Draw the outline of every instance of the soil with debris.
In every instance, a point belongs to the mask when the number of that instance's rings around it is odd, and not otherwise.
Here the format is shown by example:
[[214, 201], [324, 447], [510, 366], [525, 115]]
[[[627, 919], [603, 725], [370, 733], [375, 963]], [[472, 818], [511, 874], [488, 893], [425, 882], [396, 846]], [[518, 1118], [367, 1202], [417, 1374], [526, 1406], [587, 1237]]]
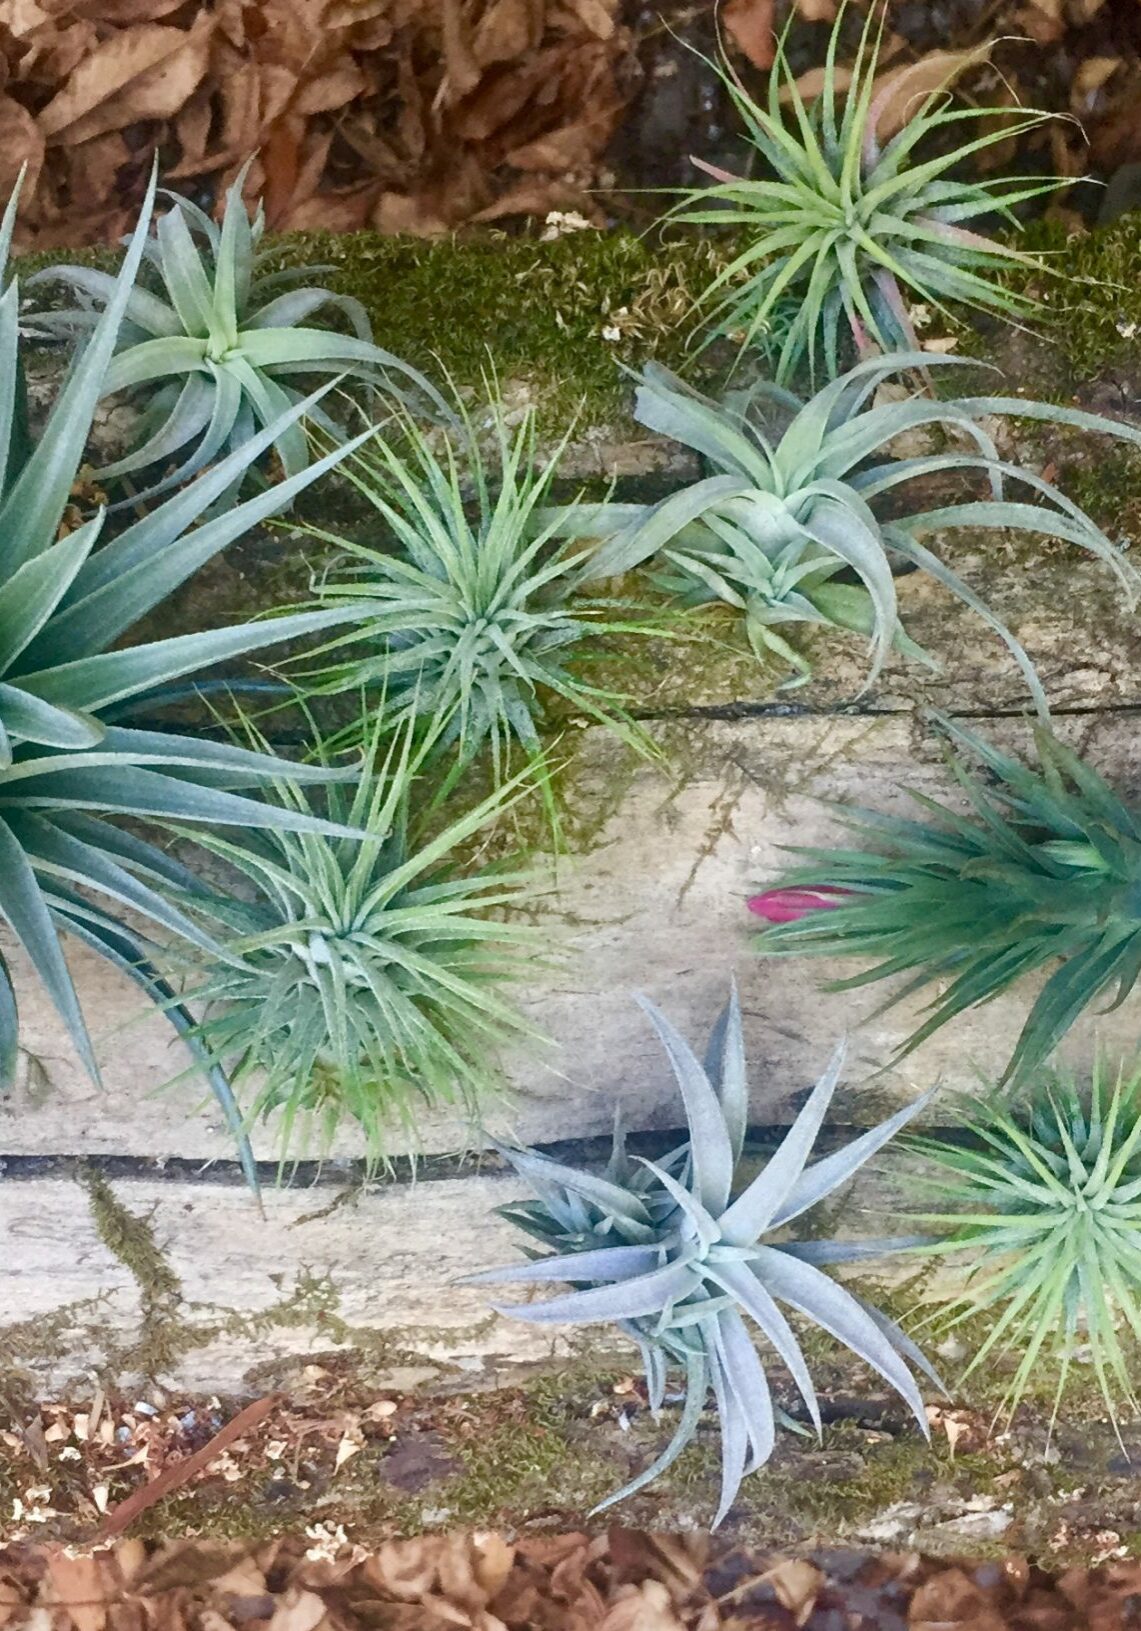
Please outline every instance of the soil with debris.
[[1141, 1625], [1141, 1562], [1053, 1573], [1013, 1555], [1000, 1562], [932, 1562], [910, 1552], [873, 1557], [863, 1551], [827, 1550], [799, 1559], [734, 1550], [701, 1535], [674, 1536], [615, 1528], [596, 1538], [577, 1532], [519, 1541], [489, 1531], [390, 1542], [372, 1552], [314, 1527], [301, 1536], [274, 1540], [254, 1549], [196, 1542], [148, 1545], [132, 1539], [88, 1554], [55, 1547], [17, 1546], [0, 1551], [0, 1626], [43, 1628], [47, 1631], [226, 1631], [332, 1631], [360, 1627], [381, 1631], [750, 1631], [1108, 1631]]
[[[250, 1402], [175, 1395], [150, 1384], [136, 1394], [89, 1393], [48, 1404], [0, 1396], [0, 1542], [83, 1546], [122, 1535], [255, 1544], [307, 1526], [375, 1550], [391, 1539], [473, 1525], [526, 1538], [562, 1534], [654, 1459], [672, 1432], [678, 1401], [671, 1399], [661, 1421], [651, 1419], [641, 1379], [585, 1362], [499, 1386], [408, 1376], [402, 1388], [348, 1355], [304, 1364], [287, 1384]], [[951, 1558], [965, 1552], [1001, 1561], [1012, 1551], [1062, 1570], [1141, 1560], [1141, 1428], [1126, 1422], [1121, 1442], [1090, 1400], [1075, 1399], [1066, 1423], [1050, 1430], [1048, 1400], [1024, 1405], [1011, 1425], [982, 1410], [953, 1402], [928, 1407], [929, 1444], [892, 1398], [858, 1367], [822, 1354], [812, 1356], [825, 1426], [823, 1440], [782, 1432], [770, 1463], [745, 1482], [721, 1532], [726, 1544], [807, 1556], [822, 1544], [878, 1547]], [[716, 1506], [720, 1452], [712, 1413], [673, 1470], [621, 1506], [626, 1523], [690, 1531], [707, 1520]], [[778, 1382], [779, 1403], [793, 1411], [797, 1402]]]

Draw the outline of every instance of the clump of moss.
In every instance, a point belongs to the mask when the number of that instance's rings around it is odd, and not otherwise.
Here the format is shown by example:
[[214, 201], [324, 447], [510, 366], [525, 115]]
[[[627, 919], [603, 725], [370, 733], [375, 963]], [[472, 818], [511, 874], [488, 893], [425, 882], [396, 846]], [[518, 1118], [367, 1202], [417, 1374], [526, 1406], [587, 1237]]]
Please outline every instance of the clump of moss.
[[558, 430], [581, 406], [584, 422], [603, 422], [622, 408], [630, 391], [619, 364], [654, 357], [677, 367], [685, 358], [695, 326], [694, 299], [725, 261], [729, 244], [694, 235], [665, 243], [619, 231], [578, 231], [548, 242], [494, 233], [475, 238], [428, 241], [370, 233], [293, 235], [276, 241], [281, 264], [315, 263], [334, 269], [323, 276], [331, 288], [363, 301], [379, 344], [424, 368], [438, 360], [461, 386], [478, 384], [491, 359], [502, 381], [523, 378], [533, 385], [543, 429]]
[[1126, 355], [1134, 357], [1141, 332], [1141, 213], [1126, 215], [1110, 226], [1075, 234], [1062, 223], [1045, 219], [1030, 223], [1019, 236], [1018, 246], [1043, 261], [1049, 271], [1046, 277], [1034, 268], [1015, 269], [1005, 279], [1012, 287], [1036, 294], [1043, 302], [1043, 322], [1049, 338], [1061, 350], [1077, 381], [1088, 380], [1107, 364]]

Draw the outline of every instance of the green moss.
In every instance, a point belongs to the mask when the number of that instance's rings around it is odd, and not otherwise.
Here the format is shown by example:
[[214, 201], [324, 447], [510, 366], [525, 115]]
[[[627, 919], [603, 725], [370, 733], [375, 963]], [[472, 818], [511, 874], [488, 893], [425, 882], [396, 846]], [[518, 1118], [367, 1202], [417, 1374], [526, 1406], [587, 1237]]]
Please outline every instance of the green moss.
[[[1057, 221], [1041, 220], [1028, 224], [1018, 237], [1017, 246], [1040, 259], [1047, 272], [1030, 265], [1006, 273], [1007, 286], [1039, 299], [1042, 342], [1031, 349], [1019, 343], [1017, 330], [1009, 329], [1004, 338], [993, 323], [983, 323], [963, 345], [972, 355], [989, 356], [994, 349], [1010, 351], [1009, 368], [1029, 360], [1030, 374], [1052, 383], [1059, 400], [1070, 400], [1075, 385], [1091, 380], [1110, 363], [1134, 362], [1141, 321], [1141, 213], [1127, 214], [1110, 226], [1076, 234]], [[1031, 384], [1032, 378], [1019, 378], [1019, 384]]]
[[369, 233], [296, 235], [279, 242], [282, 263], [331, 265], [328, 286], [363, 301], [379, 343], [408, 360], [429, 368], [437, 358], [462, 386], [478, 384], [492, 359], [501, 382], [522, 378], [533, 384], [541, 419], [548, 430], [560, 430], [581, 406], [585, 422], [603, 422], [622, 408], [629, 389], [618, 365], [654, 356], [675, 365], [684, 359], [694, 323], [693, 301], [724, 262], [725, 248], [709, 239], [690, 235], [665, 243], [621, 231], [581, 231], [547, 242], [492, 233], [477, 237], [428, 242]]

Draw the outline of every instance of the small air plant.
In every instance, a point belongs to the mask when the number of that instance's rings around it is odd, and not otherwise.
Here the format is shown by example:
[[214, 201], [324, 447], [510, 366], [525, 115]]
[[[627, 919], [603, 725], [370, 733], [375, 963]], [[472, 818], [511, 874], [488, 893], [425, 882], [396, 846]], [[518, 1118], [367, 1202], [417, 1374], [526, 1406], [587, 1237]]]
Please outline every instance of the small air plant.
[[779, 1238], [784, 1228], [842, 1186], [929, 1101], [926, 1096], [810, 1167], [806, 1165], [843, 1065], [841, 1047], [761, 1174], [732, 1198], [748, 1118], [748, 1088], [740, 1012], [735, 990], [713, 1031], [704, 1066], [658, 1009], [638, 998], [663, 1043], [685, 1105], [689, 1137], [660, 1163], [627, 1157], [620, 1131], [604, 1177], [578, 1171], [529, 1150], [502, 1151], [539, 1200], [500, 1207], [500, 1213], [549, 1250], [525, 1264], [478, 1273], [466, 1282], [535, 1285], [565, 1282], [583, 1288], [540, 1302], [498, 1309], [533, 1324], [615, 1323], [641, 1350], [652, 1412], [660, 1412], [669, 1370], [685, 1371], [685, 1402], [679, 1426], [663, 1455], [603, 1507], [638, 1491], [672, 1464], [695, 1434], [711, 1387], [723, 1438], [721, 1498], [714, 1526], [726, 1517], [745, 1474], [764, 1465], [774, 1446], [775, 1412], [766, 1375], [743, 1316], [753, 1321], [788, 1370], [819, 1433], [821, 1414], [803, 1353], [778, 1303], [783, 1303], [841, 1341], [899, 1392], [927, 1434], [923, 1403], [904, 1358], [939, 1383], [920, 1352], [896, 1325], [823, 1272], [820, 1266], [848, 1262], [909, 1245], [910, 1241], [844, 1242], [824, 1238], [797, 1242]]
[[[781, 39], [769, 80], [767, 108], [758, 105], [726, 62], [714, 64], [739, 114], [761, 173], [742, 177], [694, 159], [714, 184], [689, 190], [666, 216], [696, 225], [732, 226], [750, 239], [700, 296], [716, 334], [742, 335], [746, 345], [773, 332], [776, 378], [784, 383], [806, 359], [813, 374], [836, 376], [850, 351], [917, 349], [907, 300], [942, 310], [949, 300], [1016, 319], [1033, 313], [1037, 302], [1000, 281], [1012, 267], [1038, 266], [1031, 257], [964, 225], [987, 215], [1017, 227], [1016, 205], [1054, 189], [1056, 181], [1022, 177], [983, 181], [956, 176], [965, 160], [1031, 130], [1050, 115], [1018, 108], [949, 108], [946, 79], [914, 96], [896, 134], [884, 144], [879, 133], [896, 88], [876, 75], [885, 11], [870, 10], [848, 79], [841, 80], [835, 59], [845, 18], [841, 7], [827, 47], [820, 94], [808, 108]], [[932, 136], [940, 150], [920, 156]]]
[[[866, 360], [802, 404], [786, 392], [760, 387], [717, 404], [656, 364], [647, 365], [636, 398], [635, 416], [643, 426], [695, 450], [705, 462], [706, 474], [655, 504], [581, 504], [566, 508], [553, 524], [563, 536], [603, 540], [581, 575], [588, 583], [626, 572], [656, 556], [664, 563], [663, 582], [691, 605], [720, 601], [742, 612], [749, 641], [758, 656], [773, 654], [796, 670], [795, 686], [811, 676], [810, 664], [777, 630], [797, 623], [864, 633], [870, 638], [870, 686], [893, 648], [936, 666], [908, 637], [900, 619], [892, 563], [918, 566], [969, 606], [1000, 635], [1018, 662], [1041, 716], [1048, 714], [1042, 688], [1024, 648], [992, 609], [920, 539], [943, 530], [1015, 529], [1074, 544], [1107, 563], [1131, 599], [1141, 584], [1141, 576], [1086, 513], [1035, 472], [1002, 460], [982, 420], [1002, 414], [1045, 420], [1141, 442], [1138, 431], [1094, 415], [1017, 398], [977, 397], [940, 401], [924, 396], [878, 404], [871, 400], [884, 380], [918, 366], [953, 365], [962, 359], [919, 353]], [[897, 490], [918, 479], [949, 473], [986, 478], [989, 496], [905, 510]], [[966, 437], [971, 448], [903, 458], [892, 458], [889, 446], [898, 435], [931, 426]], [[784, 423], [776, 433], [758, 413], [765, 398]], [[1026, 490], [1018, 500], [1002, 496], [1007, 480]]]
[[[190, 201], [175, 195], [144, 248], [144, 264], [153, 274], [154, 288], [136, 287], [130, 297], [102, 395], [124, 392], [144, 406], [137, 445], [124, 457], [93, 472], [101, 482], [151, 473], [155, 479], [131, 496], [133, 501], [167, 491], [246, 443], [264, 426], [280, 422], [272, 446], [287, 477], [300, 473], [310, 462], [309, 440], [303, 423], [280, 424], [281, 417], [306, 394], [292, 383], [301, 375], [320, 382], [346, 374], [398, 396], [410, 390], [421, 402], [442, 406], [437, 392], [416, 369], [373, 343], [368, 317], [360, 301], [302, 282], [329, 267], [299, 267], [263, 273], [263, 210], [251, 219], [241, 196], [248, 164], [228, 190], [221, 227]], [[91, 331], [114, 294], [115, 279], [99, 270], [61, 264], [36, 274], [29, 283], [62, 282], [79, 298], [76, 308], [37, 313], [37, 326], [66, 338]], [[323, 309], [334, 309], [350, 324], [352, 335], [309, 326], [304, 321]], [[314, 420], [331, 428], [323, 411]]]
[[963, 1107], [962, 1128], [974, 1137], [971, 1144], [917, 1138], [915, 1148], [935, 1165], [928, 1185], [947, 1207], [919, 1220], [944, 1232], [927, 1251], [969, 1254], [971, 1265], [965, 1293], [946, 1310], [950, 1327], [981, 1318], [990, 1327], [965, 1372], [967, 1377], [1004, 1355], [1017, 1355], [1017, 1364], [1001, 1407], [1012, 1414], [1036, 1373], [1053, 1362], [1059, 1368], [1053, 1415], [1055, 1419], [1080, 1346], [1085, 1352], [1116, 1430], [1119, 1404], [1137, 1413], [1136, 1366], [1127, 1358], [1121, 1328], [1131, 1348], [1141, 1335], [1141, 1067], [1111, 1072], [1099, 1057], [1088, 1090], [1080, 1090], [1073, 1079], [1048, 1070], [1036, 1080], [1025, 1105], [1010, 1107], [995, 1102]]
[[[934, 720], [961, 753], [947, 760], [970, 809], [967, 815], [920, 794], [912, 795], [925, 819], [906, 819], [857, 808], [844, 810], [842, 820], [868, 843], [866, 849], [792, 848], [807, 861], [783, 874], [779, 888], [756, 898], [753, 909], [773, 922], [756, 943], [762, 955], [851, 956], [872, 965], [831, 989], [854, 989], [888, 976], [909, 976], [877, 1013], [906, 997], [933, 987], [926, 1018], [899, 1051], [902, 1058], [958, 1014], [1007, 990], [1029, 973], [1053, 968], [1028, 1014], [1002, 1082], [1033, 1076], [1079, 1016], [1102, 996], [1123, 1003], [1141, 974], [1141, 813], [1124, 803], [1089, 765], [1042, 726], [1034, 732], [1040, 767], [1030, 769], [948, 718]], [[791, 889], [805, 896], [805, 910], [774, 922]], [[989, 774], [984, 781], [965, 761], [974, 760]]]
[[539, 515], [557, 473], [561, 447], [542, 465], [536, 463], [534, 414], [528, 409], [513, 432], [493, 391], [488, 412], [495, 454], [488, 457], [464, 406], [458, 405], [456, 431], [427, 437], [410, 416], [403, 416], [401, 441], [378, 435], [341, 468], [377, 513], [382, 533], [374, 542], [353, 541], [307, 528], [342, 552], [343, 566], [332, 568], [318, 585], [319, 606], [371, 606], [372, 616], [355, 616], [352, 637], [330, 641], [321, 652], [338, 660], [305, 680], [313, 690], [383, 692], [391, 721], [414, 715], [448, 721], [438, 745], [455, 750], [457, 775], [481, 749], [489, 747], [496, 780], [506, 773], [513, 743], [535, 764], [548, 802], [550, 787], [540, 730], [552, 702], [607, 727], [640, 752], [652, 752], [649, 740], [624, 711], [622, 696], [589, 683], [581, 669], [600, 655], [600, 639], [619, 634], [661, 632], [645, 615], [626, 617], [621, 603], [573, 593], [586, 554], [552, 542], [552, 528]]
[[[198, 1045], [241, 1094], [248, 1089], [247, 1121], [281, 1111], [282, 1154], [288, 1153], [299, 1118], [317, 1126], [325, 1144], [346, 1115], [363, 1129], [370, 1162], [383, 1161], [394, 1126], [413, 1139], [422, 1110], [457, 1107], [474, 1120], [499, 1090], [495, 1050], [537, 1036], [505, 998], [507, 987], [534, 969], [544, 942], [540, 931], [509, 916], [534, 900], [534, 879], [461, 858], [481, 832], [528, 788], [526, 773], [449, 822], [416, 794], [430, 740], [405, 727], [389, 734], [375, 724], [352, 788], [333, 782], [322, 789], [319, 809], [295, 786], [284, 780], [275, 792], [282, 811], [311, 819], [320, 813], [356, 835], [353, 839], [287, 830], [254, 832], [232, 841], [211, 833], [191, 835], [244, 879], [243, 899], [227, 894], [189, 903], [226, 955], [190, 963], [184, 1000], [204, 1015], [194, 1032]], [[334, 769], [334, 758], [318, 733], [315, 763]]]

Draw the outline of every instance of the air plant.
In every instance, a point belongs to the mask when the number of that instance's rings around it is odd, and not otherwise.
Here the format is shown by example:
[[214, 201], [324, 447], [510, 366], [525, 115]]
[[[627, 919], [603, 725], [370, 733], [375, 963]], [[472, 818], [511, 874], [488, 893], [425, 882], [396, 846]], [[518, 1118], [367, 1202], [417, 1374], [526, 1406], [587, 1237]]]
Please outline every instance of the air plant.
[[[997, 632], [1013, 652], [1043, 718], [1047, 712], [1044, 694], [1026, 651], [994, 611], [920, 539], [943, 530], [1015, 529], [1074, 544], [1107, 563], [1131, 599], [1141, 584], [1141, 576], [1087, 514], [1039, 474], [1001, 459], [983, 419], [1002, 414], [1049, 421], [1141, 442], [1141, 432], [1098, 416], [1017, 398], [975, 397], [940, 401], [924, 395], [880, 404], [872, 400], [882, 382], [910, 368], [962, 362], [945, 356], [919, 353], [866, 360], [802, 404], [787, 392], [761, 387], [712, 402], [658, 365], [647, 365], [636, 398], [635, 416], [643, 426], [693, 449], [704, 459], [706, 474], [655, 504], [583, 504], [567, 507], [552, 523], [560, 535], [603, 540], [581, 574], [587, 583], [624, 573], [657, 556], [662, 565], [661, 581], [691, 605], [720, 601], [741, 611], [750, 643], [759, 657], [771, 653], [797, 670], [796, 685], [811, 676], [810, 664], [777, 630], [796, 623], [868, 634], [871, 685], [893, 646], [909, 656], [933, 663], [903, 629], [892, 571], [896, 562], [917, 566], [962, 600]], [[898, 490], [920, 478], [945, 474], [985, 477], [991, 492], [985, 497], [904, 509]], [[894, 459], [889, 446], [900, 435], [930, 426], [958, 433], [970, 448]], [[775, 433], [758, 412], [765, 400], [784, 421]], [[1025, 490], [1018, 500], [1002, 496], [1007, 480]]]
[[[305, 424], [288, 412], [306, 395], [293, 382], [308, 375], [311, 383], [349, 375], [397, 396], [408, 393], [435, 407], [439, 394], [417, 370], [372, 342], [370, 322], [360, 301], [303, 281], [331, 268], [297, 267], [266, 272], [261, 205], [251, 220], [241, 196], [248, 164], [228, 190], [220, 227], [192, 202], [176, 195], [143, 247], [143, 261], [154, 287], [133, 287], [119, 328], [115, 354], [102, 385], [103, 397], [123, 392], [143, 407], [136, 444], [126, 456], [93, 472], [102, 483], [151, 471], [155, 479], [131, 496], [133, 502], [171, 489], [222, 457], [247, 445], [261, 428], [275, 427], [271, 446], [288, 478], [301, 474], [311, 459]], [[36, 314], [38, 327], [66, 338], [92, 331], [119, 285], [107, 272], [62, 264], [37, 273], [30, 283], [63, 282], [80, 302], [73, 308]], [[338, 312], [354, 331], [350, 335], [307, 325], [305, 320], [325, 308]], [[328, 429], [331, 421], [311, 405], [310, 412]]]
[[[1002, 281], [1011, 268], [1039, 266], [1033, 258], [966, 225], [988, 215], [1017, 227], [1016, 206], [1057, 187], [1055, 180], [1024, 177], [982, 180], [958, 175], [966, 161], [1037, 126], [1050, 115], [1016, 108], [949, 108], [947, 86], [954, 73], [912, 97], [898, 132], [881, 142], [883, 117], [901, 89], [876, 77], [884, 12], [869, 11], [848, 79], [841, 80], [836, 59], [845, 17], [842, 7], [827, 45], [820, 95], [808, 107], [781, 38], [769, 79], [767, 108], [756, 103], [727, 62], [713, 64], [739, 113], [759, 173], [737, 176], [700, 159], [692, 160], [714, 183], [688, 190], [667, 216], [696, 225], [734, 227], [748, 239], [700, 296], [715, 333], [742, 335], [746, 345], [773, 332], [776, 378], [784, 383], [806, 359], [813, 374], [837, 375], [847, 352], [916, 350], [917, 343], [907, 301], [946, 311], [948, 300], [1015, 319], [1034, 313], [1036, 300]], [[921, 156], [934, 136], [938, 150]]]
[[[1034, 731], [1039, 765], [1031, 769], [949, 719], [934, 717], [959, 754], [948, 755], [949, 767], [968, 804], [967, 815], [920, 794], [911, 794], [923, 819], [907, 819], [858, 808], [842, 810], [843, 823], [865, 840], [865, 848], [791, 848], [806, 859], [779, 879], [782, 889], [823, 892], [827, 898], [762, 932], [756, 947], [764, 955], [851, 956], [871, 965], [831, 989], [858, 988], [888, 976], [907, 976], [877, 1014], [908, 995], [933, 989], [926, 1017], [899, 1051], [902, 1058], [959, 1013], [1004, 993], [1029, 973], [1051, 969], [1029, 1012], [1002, 1081], [1033, 1076], [1080, 1015], [1103, 996], [1115, 1007], [1126, 999], [1141, 973], [1141, 813], [1124, 803], [1090, 766], [1042, 726]], [[771, 919], [771, 890], [755, 908]], [[972, 759], [988, 773], [984, 780], [970, 768]]]
[[[507, 988], [525, 974], [533, 975], [545, 937], [508, 914], [534, 901], [534, 879], [461, 858], [481, 832], [527, 789], [527, 773], [448, 821], [414, 792], [432, 743], [408, 724], [392, 733], [373, 721], [359, 774], [351, 790], [335, 782], [322, 789], [319, 804], [287, 779], [275, 789], [279, 809], [307, 819], [325, 815], [353, 837], [271, 827], [232, 839], [205, 832], [196, 841], [243, 877], [242, 896], [197, 897], [189, 904], [227, 954], [192, 958], [186, 1001], [203, 1015], [194, 1032], [198, 1045], [240, 1093], [250, 1088], [247, 1120], [282, 1111], [282, 1148], [287, 1152], [298, 1118], [313, 1111], [326, 1143], [345, 1114], [363, 1128], [371, 1161], [382, 1160], [394, 1124], [413, 1137], [422, 1109], [458, 1106], [474, 1120], [498, 1091], [497, 1049], [537, 1036], [505, 998]], [[331, 769], [334, 757], [318, 733], [313, 758]]]
[[[19, 348], [17, 284], [10, 283], [0, 301], [0, 915], [24, 949], [92, 1078], [99, 1080], [94, 1050], [60, 942], [61, 933], [77, 937], [132, 976], [185, 1031], [187, 1019], [154, 969], [149, 937], [120, 916], [124, 909], [165, 935], [208, 946], [201, 928], [164, 893], [169, 885], [193, 895], [194, 879], [157, 846], [115, 824], [118, 816], [149, 823], [335, 830], [299, 810], [279, 810], [241, 792], [288, 778], [324, 778], [328, 773], [187, 734], [132, 727], [115, 721], [133, 700], [158, 697], [173, 682], [264, 647], [326, 629], [339, 620], [336, 611], [307, 612], [128, 646], [121, 638], [202, 564], [286, 503], [341, 456], [342, 449], [266, 493], [194, 527], [237, 476], [311, 405], [304, 403], [97, 550], [103, 517], [71, 521], [71, 493], [144, 244], [154, 183], [113, 291], [22, 466], [13, 457]], [[0, 1083], [12, 1081], [18, 1054], [18, 1012], [10, 971], [0, 958]], [[236, 1127], [228, 1087], [215, 1072], [212, 1084]], [[14, 199], [0, 237], [8, 236]]]
[[902, 1396], [926, 1435], [927, 1416], [905, 1358], [939, 1383], [918, 1349], [895, 1324], [822, 1271], [822, 1266], [853, 1261], [912, 1243], [908, 1241], [848, 1242], [819, 1238], [798, 1242], [781, 1238], [784, 1229], [844, 1184], [928, 1102], [928, 1095], [819, 1161], [806, 1165], [843, 1065], [840, 1048], [779, 1146], [759, 1175], [733, 1196], [746, 1133], [748, 1092], [741, 1018], [735, 990], [712, 1033], [704, 1066], [658, 1009], [639, 997], [666, 1051], [685, 1105], [689, 1136], [660, 1162], [629, 1158], [619, 1130], [604, 1176], [578, 1171], [532, 1151], [507, 1149], [502, 1152], [539, 1199], [500, 1207], [501, 1214], [548, 1250], [528, 1263], [473, 1275], [467, 1282], [534, 1286], [565, 1282], [579, 1288], [540, 1302], [501, 1307], [498, 1311], [534, 1324], [614, 1323], [639, 1346], [655, 1418], [661, 1407], [670, 1370], [685, 1371], [685, 1404], [677, 1430], [665, 1451], [630, 1484], [601, 1504], [605, 1507], [641, 1489], [674, 1462], [696, 1432], [711, 1387], [722, 1438], [722, 1482], [716, 1526], [731, 1508], [744, 1474], [763, 1465], [773, 1449], [776, 1416], [766, 1374], [745, 1322], [748, 1315], [786, 1367], [819, 1433], [821, 1414], [804, 1355], [779, 1303], [810, 1319], [858, 1355]]
[[947, 1308], [950, 1327], [981, 1318], [989, 1328], [968, 1366], [967, 1377], [1004, 1355], [1017, 1355], [1017, 1364], [1002, 1404], [1013, 1413], [1034, 1375], [1052, 1362], [1058, 1368], [1053, 1420], [1056, 1416], [1079, 1347], [1085, 1348], [1114, 1427], [1119, 1403], [1138, 1411], [1134, 1377], [1119, 1327], [1131, 1342], [1141, 1339], [1141, 1070], [1119, 1068], [1115, 1077], [1099, 1057], [1086, 1091], [1071, 1078], [1048, 1070], [1036, 1080], [1026, 1103], [1011, 1107], [995, 1102], [963, 1107], [962, 1126], [974, 1142], [917, 1139], [914, 1146], [935, 1165], [928, 1184], [946, 1208], [920, 1219], [943, 1233], [930, 1252], [970, 1253], [970, 1276], [963, 1294]]
[[550, 791], [540, 731], [552, 701], [607, 727], [641, 752], [651, 752], [649, 741], [625, 712], [621, 695], [588, 683], [581, 670], [599, 654], [600, 636], [661, 631], [644, 615], [626, 617], [621, 602], [573, 593], [586, 555], [552, 542], [552, 527], [539, 515], [558, 469], [562, 448], [537, 466], [534, 415], [529, 409], [513, 432], [494, 391], [488, 408], [495, 454], [489, 458], [462, 403], [457, 410], [457, 430], [428, 439], [410, 416], [402, 416], [402, 440], [378, 435], [342, 467], [380, 520], [379, 536], [360, 542], [307, 528], [342, 553], [318, 585], [319, 606], [364, 605], [370, 613], [321, 649], [336, 660], [305, 679], [318, 690], [383, 692], [392, 722], [411, 716], [448, 720], [438, 745], [455, 750], [457, 774], [484, 746], [490, 749], [496, 779], [505, 773], [513, 743], [538, 767], [545, 795]]

